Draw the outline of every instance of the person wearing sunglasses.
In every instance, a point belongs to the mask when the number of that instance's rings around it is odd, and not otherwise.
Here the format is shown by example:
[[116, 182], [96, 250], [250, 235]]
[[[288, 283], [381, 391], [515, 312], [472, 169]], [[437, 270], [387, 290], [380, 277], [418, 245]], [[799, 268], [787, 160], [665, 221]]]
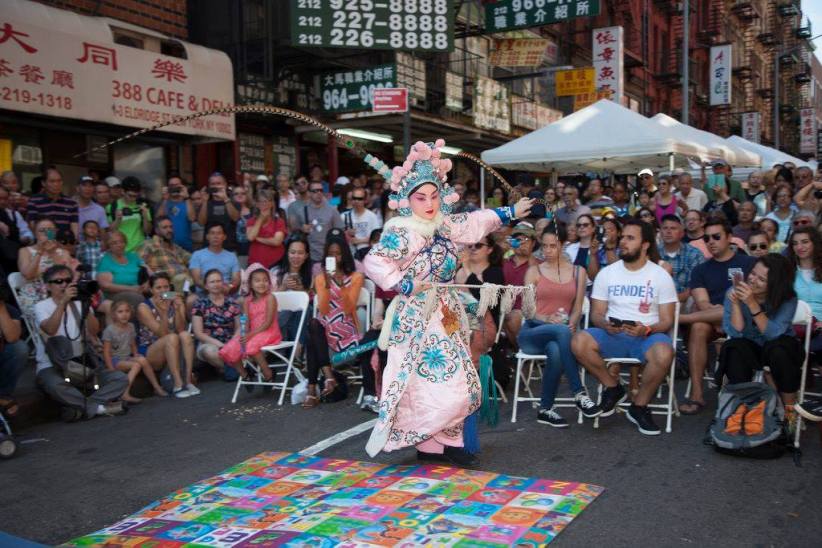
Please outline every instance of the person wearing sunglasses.
[[732, 286], [733, 272], [738, 269], [746, 278], [757, 259], [733, 250], [731, 246], [731, 229], [724, 218], [716, 216], [709, 219], [705, 226], [703, 240], [712, 257], [693, 269], [689, 285], [694, 304], [692, 312], [680, 315], [680, 325], [689, 327], [687, 342], [690, 375], [692, 384], [690, 398], [683, 401], [679, 408], [680, 412], [687, 415], [699, 413], [705, 406], [703, 386], [703, 378], [708, 358], [708, 344], [720, 337], [723, 314], [723, 306], [728, 289]]
[[324, 260], [323, 252], [329, 232], [333, 229], [345, 229], [344, 223], [337, 208], [328, 203], [322, 182], [318, 181], [311, 181], [308, 186], [308, 203], [293, 210], [293, 216], [288, 216], [292, 227], [306, 235], [310, 247], [312, 263], [319, 264]]
[[371, 233], [375, 230], [381, 228], [382, 224], [376, 214], [366, 207], [369, 201], [368, 192], [365, 187], [357, 187], [353, 189], [351, 196], [351, 202], [352, 208], [343, 214], [343, 220], [345, 224], [349, 243], [353, 246], [355, 251], [369, 247]]
[[599, 247], [599, 242], [595, 242], [594, 233], [596, 228], [596, 224], [592, 215], [588, 214], [582, 214], [577, 219], [575, 225], [578, 242], [569, 244], [565, 249], [565, 252], [572, 264], [580, 266], [586, 269], [589, 277], [592, 281], [599, 269], [599, 263], [596, 253]]
[[[505, 284], [512, 285], [524, 285], [525, 276], [529, 268], [538, 263], [533, 254], [536, 242], [536, 232], [530, 222], [519, 222], [512, 231], [512, 239], [513, 255], [503, 261], [502, 266]], [[511, 311], [505, 318], [505, 329], [510, 341], [516, 340], [522, 321], [522, 298], [518, 296]]]
[[654, 175], [652, 169], [646, 168], [640, 171], [637, 176], [640, 184], [640, 189], [648, 194], [649, 197], [654, 195], [657, 191], [657, 187], [655, 184]]
[[[81, 306], [77, 300], [77, 287], [73, 280], [73, 271], [65, 265], [54, 265], [45, 272], [43, 276], [48, 289], [48, 298], [39, 302], [35, 307], [36, 324], [42, 331], [48, 357], [38, 358], [36, 371], [37, 381], [46, 393], [63, 407], [62, 413], [63, 419], [70, 422], [100, 415], [117, 415], [125, 412], [120, 400], [128, 385], [128, 379], [125, 373], [96, 366], [95, 378], [99, 387], [87, 396], [70, 383], [66, 382], [63, 366], [73, 359], [83, 363], [83, 354], [95, 353], [84, 345], [84, 339], [79, 328]], [[93, 310], [89, 309], [85, 322], [85, 339], [93, 349], [100, 348], [101, 344], [97, 336], [100, 326]], [[86, 363], [99, 364], [96, 359], [92, 358]]]
[[684, 233], [682, 222], [678, 216], [670, 214], [662, 217], [662, 226], [660, 232], [662, 242], [658, 247], [661, 259], [671, 265], [673, 277], [679, 301], [684, 304], [690, 295], [688, 284], [694, 269], [706, 260], [702, 253], [691, 245], [682, 241], [682, 237]]
[[749, 236], [747, 244], [749, 255], [758, 258], [768, 254], [770, 251], [771, 242], [767, 233], [760, 230], [754, 230]]

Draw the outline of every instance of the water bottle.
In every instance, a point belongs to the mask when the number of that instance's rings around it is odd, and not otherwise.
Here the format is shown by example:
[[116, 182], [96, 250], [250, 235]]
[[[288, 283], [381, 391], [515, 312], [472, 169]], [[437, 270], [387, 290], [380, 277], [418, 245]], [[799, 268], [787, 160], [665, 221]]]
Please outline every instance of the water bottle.
[[241, 354], [244, 358], [246, 354], [246, 349], [244, 339], [246, 335], [247, 331], [247, 326], [248, 318], [246, 314], [240, 314], [240, 328]]
[[569, 315], [567, 313], [564, 308], [559, 308], [557, 312], [557, 315], [560, 320], [561, 324], [567, 324], [569, 319]]

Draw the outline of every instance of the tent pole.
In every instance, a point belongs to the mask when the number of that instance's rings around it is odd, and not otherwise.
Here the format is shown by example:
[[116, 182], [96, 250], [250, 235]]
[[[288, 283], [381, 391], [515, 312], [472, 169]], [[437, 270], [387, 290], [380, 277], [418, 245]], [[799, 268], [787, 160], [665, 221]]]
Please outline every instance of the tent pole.
[[670, 153], [669, 156], [669, 170], [672, 174], [673, 173], [675, 165], [674, 153]]
[[485, 169], [480, 165], [480, 186], [481, 204], [481, 208], [484, 209], [485, 207], [485, 201], [486, 197], [485, 190]]

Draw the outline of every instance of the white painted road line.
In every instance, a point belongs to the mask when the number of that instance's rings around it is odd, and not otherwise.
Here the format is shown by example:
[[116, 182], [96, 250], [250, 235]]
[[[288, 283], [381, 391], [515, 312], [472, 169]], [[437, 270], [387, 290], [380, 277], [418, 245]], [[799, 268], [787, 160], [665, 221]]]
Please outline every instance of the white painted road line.
[[330, 447], [343, 442], [368, 430], [372, 429], [378, 420], [375, 418], [329, 437], [307, 448], [300, 451], [301, 454], [311, 456], [315, 455]]

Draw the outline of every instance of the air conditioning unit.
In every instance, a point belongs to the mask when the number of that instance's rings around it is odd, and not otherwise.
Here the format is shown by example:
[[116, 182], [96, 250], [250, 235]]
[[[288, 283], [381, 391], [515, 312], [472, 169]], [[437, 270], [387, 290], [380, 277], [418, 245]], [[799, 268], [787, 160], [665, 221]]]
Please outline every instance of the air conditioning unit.
[[17, 164], [36, 165], [42, 164], [42, 151], [40, 147], [24, 145], [19, 145], [15, 147], [13, 154], [13, 163]]

